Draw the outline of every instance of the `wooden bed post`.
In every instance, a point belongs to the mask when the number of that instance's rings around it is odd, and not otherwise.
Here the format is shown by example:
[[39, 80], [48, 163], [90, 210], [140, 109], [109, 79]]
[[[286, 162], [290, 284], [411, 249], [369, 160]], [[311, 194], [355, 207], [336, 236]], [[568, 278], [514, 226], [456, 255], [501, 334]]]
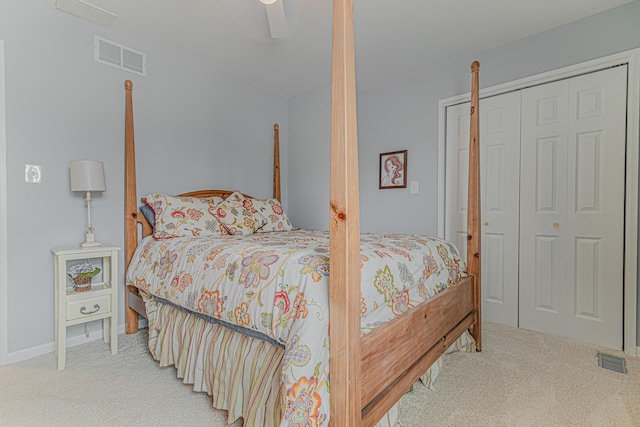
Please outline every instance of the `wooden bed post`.
[[[126, 97], [125, 120], [125, 210], [124, 214], [125, 226], [125, 270], [126, 272], [138, 243], [137, 226], [137, 205], [134, 133], [132, 95], [133, 83], [129, 80], [125, 80]], [[127, 334], [137, 333], [138, 329], [138, 314], [130, 307], [129, 300], [130, 293], [127, 285], [125, 288], [125, 319], [126, 321], [125, 330]]]
[[481, 294], [480, 290], [481, 266], [480, 254], [481, 250], [481, 232], [480, 225], [481, 221], [480, 182], [480, 168], [479, 161], [480, 157], [479, 134], [479, 88], [478, 77], [480, 65], [478, 61], [474, 61], [471, 66], [472, 78], [470, 117], [469, 164], [468, 179], [468, 198], [467, 239], [467, 261], [468, 273], [475, 275], [473, 296], [474, 314], [474, 323], [470, 331], [476, 342], [477, 351], [481, 351], [482, 346], [480, 306]]
[[356, 105], [353, 14], [352, 0], [333, 0], [331, 149], [330, 172], [330, 369], [330, 425], [338, 427], [360, 426], [361, 419], [360, 366], [361, 362], [360, 341], [360, 296], [361, 292], [359, 198]]
[[274, 124], [274, 172], [273, 193], [273, 198], [274, 198], [281, 202], [281, 196], [280, 173], [280, 165], [279, 142], [279, 124]]

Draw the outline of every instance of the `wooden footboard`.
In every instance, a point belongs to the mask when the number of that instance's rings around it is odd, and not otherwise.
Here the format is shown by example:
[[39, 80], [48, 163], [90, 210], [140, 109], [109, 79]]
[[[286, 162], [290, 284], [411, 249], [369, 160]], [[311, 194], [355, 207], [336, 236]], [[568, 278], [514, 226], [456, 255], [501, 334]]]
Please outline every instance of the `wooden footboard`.
[[362, 425], [373, 425], [394, 405], [411, 386], [473, 322], [474, 313], [473, 302], [473, 277], [467, 277], [414, 309], [365, 335], [361, 341], [361, 389]]

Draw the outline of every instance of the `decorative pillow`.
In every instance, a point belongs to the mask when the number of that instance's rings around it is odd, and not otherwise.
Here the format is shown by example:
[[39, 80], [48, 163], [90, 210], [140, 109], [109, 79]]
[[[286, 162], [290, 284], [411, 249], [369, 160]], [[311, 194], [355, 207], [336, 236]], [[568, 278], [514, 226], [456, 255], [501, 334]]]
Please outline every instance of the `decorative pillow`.
[[267, 223], [266, 218], [253, 207], [253, 199], [247, 198], [241, 193], [236, 191], [230, 195], [222, 202], [215, 207], [215, 216], [227, 233], [234, 235], [247, 235], [252, 234]]
[[294, 228], [285, 213], [280, 203], [277, 199], [268, 199], [264, 200], [254, 199], [253, 204], [254, 208], [266, 218], [267, 223], [256, 232], [266, 232], [289, 231]]
[[220, 225], [213, 213], [215, 206], [223, 200], [219, 197], [207, 198], [169, 196], [160, 194], [149, 194], [144, 202], [153, 209], [155, 218], [153, 237], [157, 239], [165, 239], [175, 237], [182, 237], [219, 235], [223, 233]]
[[148, 221], [152, 228], [155, 226], [155, 214], [153, 210], [150, 206], [146, 205], [141, 205], [143, 206], [140, 206], [139, 210], [143, 215], [147, 221]]

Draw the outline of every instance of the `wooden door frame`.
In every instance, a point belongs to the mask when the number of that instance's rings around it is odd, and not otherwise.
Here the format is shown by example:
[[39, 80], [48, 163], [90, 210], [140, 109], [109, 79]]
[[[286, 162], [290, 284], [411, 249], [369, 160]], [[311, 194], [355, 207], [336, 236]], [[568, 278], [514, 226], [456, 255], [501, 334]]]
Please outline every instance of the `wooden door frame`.
[[[628, 64], [627, 105], [625, 203], [624, 282], [623, 347], [626, 354], [633, 356], [640, 356], [640, 350], [636, 339], [637, 335], [638, 258], [638, 195], [640, 128], [640, 48], [639, 48], [524, 78], [480, 90], [480, 98], [498, 95], [531, 86], [543, 84], [558, 80], [565, 79], [619, 65]], [[438, 236], [444, 237], [445, 224], [446, 154], [446, 108], [453, 105], [470, 101], [470, 92], [445, 99], [439, 100], [438, 138]]]

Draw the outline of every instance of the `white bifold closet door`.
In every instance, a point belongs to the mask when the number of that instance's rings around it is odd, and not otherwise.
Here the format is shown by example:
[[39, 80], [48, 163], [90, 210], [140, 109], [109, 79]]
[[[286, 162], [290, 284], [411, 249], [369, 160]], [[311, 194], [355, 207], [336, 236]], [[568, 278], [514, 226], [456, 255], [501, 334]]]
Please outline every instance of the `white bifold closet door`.
[[[520, 164], [520, 110], [521, 96], [519, 91], [480, 100], [481, 187], [482, 233], [481, 251], [482, 299], [482, 317], [487, 320], [518, 327], [518, 317], [519, 184]], [[446, 215], [445, 237], [454, 242], [466, 258], [467, 182], [469, 131], [469, 102], [447, 108], [447, 152]]]
[[[624, 215], [624, 178], [626, 105], [626, 65], [484, 99], [480, 103], [481, 181], [482, 205], [482, 318], [487, 320], [577, 339], [618, 349], [622, 348]], [[447, 107], [446, 214], [445, 237], [455, 242], [462, 251], [466, 248], [466, 216], [469, 103]]]
[[626, 88], [626, 66], [606, 70], [528, 89], [522, 95], [521, 193], [520, 208], [520, 327], [573, 338], [614, 348], [622, 349], [624, 230]]

